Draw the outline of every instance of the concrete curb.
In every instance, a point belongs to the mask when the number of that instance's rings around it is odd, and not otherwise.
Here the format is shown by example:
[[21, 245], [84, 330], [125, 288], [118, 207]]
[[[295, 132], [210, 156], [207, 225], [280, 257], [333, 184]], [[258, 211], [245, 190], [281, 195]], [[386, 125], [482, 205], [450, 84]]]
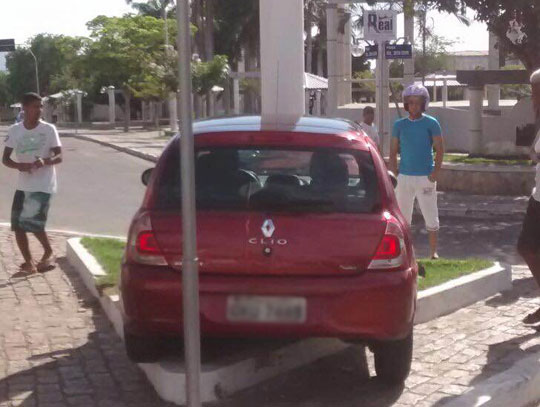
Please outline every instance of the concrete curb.
[[140, 152], [140, 151], [127, 147], [122, 147], [115, 144], [95, 139], [95, 138], [83, 135], [77, 135], [70, 133], [62, 134], [78, 139], [92, 142], [115, 149], [133, 156], [149, 161], [153, 162], [157, 162], [158, 156], [152, 154]]
[[510, 290], [512, 287], [512, 278], [511, 267], [507, 266], [503, 267], [497, 261], [492, 267], [449, 281], [438, 286], [423, 290], [418, 293], [417, 308], [415, 318], [415, 324], [425, 323], [438, 317], [449, 314], [459, 309], [496, 294], [502, 291]]
[[519, 407], [523, 407], [540, 400], [540, 352], [539, 352], [519, 361], [506, 371], [498, 374], [478, 384], [474, 388], [444, 404], [445, 407], [462, 407], [466, 406], [483, 407], [506, 407], [510, 406]]
[[[296, 368], [310, 363], [343, 350], [350, 346], [338, 340], [324, 339], [307, 339], [277, 348], [243, 352], [238, 355], [225, 355], [224, 360], [219, 360], [211, 364], [203, 365], [201, 373], [201, 401], [206, 402], [216, 401], [228, 395], [249, 387]], [[119, 336], [123, 339], [122, 305], [119, 296], [100, 295], [95, 286], [95, 279], [104, 273], [101, 267], [80, 243], [80, 238], [72, 238], [67, 241], [67, 259], [76, 269], [81, 276], [88, 289], [97, 297]], [[149, 364], [139, 364], [160, 397], [167, 401], [182, 405], [186, 404], [185, 385], [185, 374], [183, 364], [173, 360], [167, 360], [159, 363]]]

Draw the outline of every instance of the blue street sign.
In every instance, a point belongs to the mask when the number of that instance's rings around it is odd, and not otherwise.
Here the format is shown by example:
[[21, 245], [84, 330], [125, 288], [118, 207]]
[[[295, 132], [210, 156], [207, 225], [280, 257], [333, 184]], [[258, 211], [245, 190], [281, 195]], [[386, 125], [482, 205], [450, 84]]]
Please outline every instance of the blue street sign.
[[386, 44], [385, 49], [385, 55], [386, 59], [408, 59], [412, 58], [412, 45], [408, 44]]
[[365, 52], [364, 54], [367, 60], [368, 59], [377, 59], [378, 57], [378, 45], [376, 44], [374, 45], [370, 45], [365, 48]]

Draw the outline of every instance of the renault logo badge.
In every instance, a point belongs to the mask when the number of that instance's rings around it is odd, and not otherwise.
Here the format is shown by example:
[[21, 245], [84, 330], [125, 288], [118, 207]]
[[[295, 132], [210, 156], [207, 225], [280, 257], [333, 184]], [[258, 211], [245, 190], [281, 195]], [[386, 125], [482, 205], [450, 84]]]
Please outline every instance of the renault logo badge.
[[271, 238], [275, 230], [275, 227], [273, 221], [270, 219], [266, 219], [268, 220], [265, 220], [261, 228], [263, 235], [267, 238]]

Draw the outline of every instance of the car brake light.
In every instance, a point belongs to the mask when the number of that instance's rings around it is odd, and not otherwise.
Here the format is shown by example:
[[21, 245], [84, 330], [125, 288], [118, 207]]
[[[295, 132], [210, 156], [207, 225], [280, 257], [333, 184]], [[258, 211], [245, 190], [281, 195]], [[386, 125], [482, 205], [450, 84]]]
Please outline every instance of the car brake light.
[[378, 260], [387, 259], [391, 259], [399, 256], [401, 251], [399, 237], [392, 235], [384, 235], [380, 243], [376, 253], [373, 259], [380, 259]]
[[160, 250], [153, 232], [151, 231], [146, 231], [139, 233], [136, 244], [138, 253], [155, 254], [160, 254], [161, 252]]
[[407, 258], [406, 253], [406, 249], [403, 231], [399, 223], [393, 216], [386, 212], [383, 215], [387, 221], [386, 230], [368, 267], [369, 270], [380, 269], [394, 269], [400, 267], [405, 263]]
[[126, 254], [127, 259], [132, 262], [149, 265], [164, 266], [168, 264], [159, 246], [151, 225], [150, 217], [147, 212], [142, 212], [133, 219], [128, 239]]

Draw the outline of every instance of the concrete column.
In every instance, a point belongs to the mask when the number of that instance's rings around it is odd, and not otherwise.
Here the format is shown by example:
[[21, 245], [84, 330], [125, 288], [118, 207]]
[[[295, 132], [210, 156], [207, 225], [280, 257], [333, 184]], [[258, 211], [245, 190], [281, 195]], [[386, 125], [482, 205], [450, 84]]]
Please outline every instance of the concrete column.
[[483, 127], [482, 120], [484, 91], [483, 87], [469, 87], [469, 93], [470, 103], [469, 112], [470, 116], [469, 121], [470, 146], [471, 150], [470, 152], [474, 154], [481, 154], [483, 150]]
[[[499, 63], [499, 50], [495, 48], [497, 43], [497, 38], [494, 34], [490, 32], [489, 35], [489, 55], [488, 66], [489, 70], [497, 70], [500, 68]], [[487, 85], [487, 93], [488, 105], [489, 109], [498, 109], [500, 102], [500, 85]]]
[[171, 131], [176, 132], [178, 131], [178, 121], [177, 102], [176, 93], [172, 92], [169, 95], [168, 103], [169, 113], [169, 123]]
[[216, 100], [216, 93], [212, 91], [210, 91], [207, 96], [208, 98], [208, 113], [209, 117], [214, 117], [216, 114], [216, 106], [215, 108]]
[[337, 30], [338, 26], [337, 9], [337, 4], [328, 3], [326, 7], [327, 23], [327, 63], [328, 85], [326, 112], [327, 116], [337, 116], [338, 100], [338, 73], [336, 68], [337, 52]]
[[445, 108], [447, 107], [448, 97], [448, 84], [447, 79], [444, 79], [443, 82], [443, 89], [442, 93], [443, 103], [443, 107]]
[[315, 103], [314, 112], [316, 116], [321, 116], [321, 99], [322, 93], [320, 90], [316, 90], [316, 94], [315, 92], [316, 98]]
[[261, 85], [262, 101], [261, 111], [264, 121], [269, 120], [278, 115], [292, 118], [297, 118], [303, 115], [305, 107], [303, 83], [304, 79], [304, 53], [303, 0], [260, 0]]
[[233, 108], [234, 114], [240, 114], [240, 96], [239, 79], [234, 77], [233, 82]]
[[348, 104], [352, 102], [352, 85], [351, 81], [352, 73], [352, 65], [351, 42], [351, 19], [350, 21], [351, 14], [350, 12], [346, 12], [344, 17], [348, 17], [347, 23], [345, 24], [345, 28], [343, 48], [344, 55], [343, 62], [344, 60], [343, 73], [344, 77], [347, 81], [343, 83], [343, 104]]
[[[337, 55], [336, 62], [338, 97], [338, 106], [344, 105], [344, 81], [343, 83], [344, 75], [344, 34], [337, 30], [336, 37], [336, 43]], [[338, 5], [337, 12], [337, 22], [341, 21], [344, 17], [344, 10], [342, 5]]]
[[433, 91], [433, 101], [436, 102], [437, 102], [437, 92], [438, 90], [437, 86], [437, 82], [438, 81], [434, 80]]
[[380, 136], [381, 149], [383, 154], [388, 154], [389, 148], [388, 138], [389, 133], [388, 126], [389, 98], [389, 74], [389, 63], [384, 56], [384, 42], [378, 43], [379, 49], [376, 72], [376, 121]]
[[81, 91], [77, 91], [76, 94], [77, 114], [77, 120], [80, 125], [82, 122], [82, 100], [83, 92]]
[[143, 100], [141, 103], [141, 111], [142, 119], [143, 123], [146, 122], [147, 116], [147, 102]]
[[310, 114], [309, 110], [310, 98], [310, 92], [307, 88], [304, 92], [305, 94], [305, 115], [309, 115]]
[[411, 59], [404, 59], [404, 85], [408, 86], [414, 83], [414, 47], [415, 37], [414, 16], [413, 12], [414, 0], [404, 0], [405, 11], [406, 9], [404, 20], [404, 34], [412, 46], [413, 51], [413, 55]]
[[115, 116], [116, 111], [115, 98], [115, 87], [110, 85], [107, 89], [108, 96], [109, 102], [109, 123], [113, 125], [115, 124], [116, 118], [116, 114]]

